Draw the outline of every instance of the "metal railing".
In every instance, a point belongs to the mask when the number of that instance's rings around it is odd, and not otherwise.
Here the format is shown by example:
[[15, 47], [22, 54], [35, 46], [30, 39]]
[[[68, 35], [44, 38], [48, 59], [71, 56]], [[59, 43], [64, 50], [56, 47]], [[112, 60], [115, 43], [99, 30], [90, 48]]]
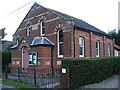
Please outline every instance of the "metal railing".
[[45, 69], [31, 68], [24, 69], [20, 67], [11, 67], [9, 71], [10, 71], [8, 74], [8, 70], [6, 66], [5, 73], [6, 78], [5, 76], [5, 78], [20, 80], [24, 81], [25, 82], [33, 85], [38, 86], [41, 88], [51, 88], [60, 87], [60, 69], [53, 69], [55, 70], [49, 69]]

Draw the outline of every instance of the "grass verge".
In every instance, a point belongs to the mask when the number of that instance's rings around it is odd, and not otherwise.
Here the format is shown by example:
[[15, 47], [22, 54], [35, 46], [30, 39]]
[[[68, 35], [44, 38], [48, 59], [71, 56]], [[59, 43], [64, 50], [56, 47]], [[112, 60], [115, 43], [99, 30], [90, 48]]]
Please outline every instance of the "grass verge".
[[5, 85], [6, 85], [16, 88], [39, 88], [30, 84], [28, 84], [20, 80], [16, 80], [6, 79], [1, 82]]

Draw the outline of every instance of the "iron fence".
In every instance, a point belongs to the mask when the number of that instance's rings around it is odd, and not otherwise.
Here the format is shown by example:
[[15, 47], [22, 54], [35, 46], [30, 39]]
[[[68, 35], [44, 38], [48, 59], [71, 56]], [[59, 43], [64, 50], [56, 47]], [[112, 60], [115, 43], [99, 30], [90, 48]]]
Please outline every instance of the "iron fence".
[[12, 79], [21, 80], [25, 82], [33, 85], [38, 86], [41, 88], [55, 88], [60, 87], [60, 69], [44, 69], [34, 68], [30, 68], [24, 69], [20, 67], [11, 67], [8, 74], [7, 70], [8, 72], [8, 70], [7, 68], [5, 74], [6, 78]]

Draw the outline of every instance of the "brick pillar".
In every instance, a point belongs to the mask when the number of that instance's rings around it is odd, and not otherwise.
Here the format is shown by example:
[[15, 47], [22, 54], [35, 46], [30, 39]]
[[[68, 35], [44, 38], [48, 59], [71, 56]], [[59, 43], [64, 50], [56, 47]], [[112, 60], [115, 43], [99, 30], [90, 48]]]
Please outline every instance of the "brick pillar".
[[70, 88], [70, 75], [69, 77], [70, 74], [69, 69], [66, 69], [66, 73], [62, 73], [62, 69], [60, 69], [60, 84], [61, 88]]
[[113, 46], [113, 56], [115, 56], [114, 47], [115, 39], [112, 40]]
[[103, 56], [107, 55], [105, 53], [105, 45], [106, 47], [105, 42], [105, 36], [103, 36]]
[[94, 33], [90, 32], [90, 57], [92, 57], [92, 34]]

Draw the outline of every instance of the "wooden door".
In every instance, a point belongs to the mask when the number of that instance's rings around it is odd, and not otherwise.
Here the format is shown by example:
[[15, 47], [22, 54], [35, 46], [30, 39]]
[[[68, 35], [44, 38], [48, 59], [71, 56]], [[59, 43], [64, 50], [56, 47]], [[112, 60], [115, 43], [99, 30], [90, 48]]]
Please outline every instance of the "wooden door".
[[24, 71], [27, 71], [28, 65], [28, 48], [27, 47], [23, 47], [22, 54], [22, 67]]

